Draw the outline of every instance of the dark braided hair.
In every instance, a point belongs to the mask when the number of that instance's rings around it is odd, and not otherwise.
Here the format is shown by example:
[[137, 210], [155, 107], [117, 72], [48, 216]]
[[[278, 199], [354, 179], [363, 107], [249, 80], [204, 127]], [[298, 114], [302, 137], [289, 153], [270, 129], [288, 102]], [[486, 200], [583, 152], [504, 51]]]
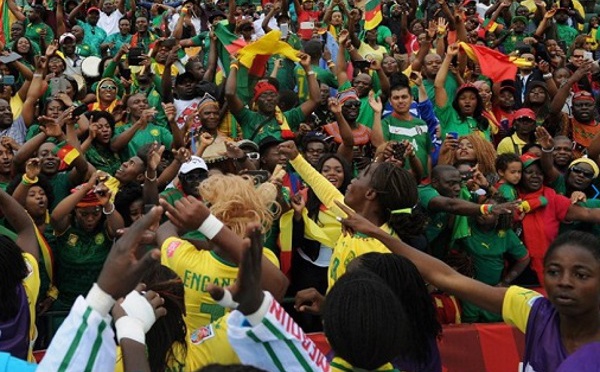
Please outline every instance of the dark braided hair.
[[[377, 191], [377, 198], [382, 211], [382, 217], [399, 237], [404, 240], [408, 240], [413, 239], [423, 234], [426, 221], [426, 216], [419, 209], [415, 208], [418, 202], [417, 184], [413, 176], [406, 170], [393, 165], [392, 163], [385, 162], [380, 164], [372, 171], [370, 186]], [[413, 209], [410, 213], [391, 214], [392, 211], [407, 208]]]
[[13, 318], [18, 314], [20, 303], [17, 298], [17, 286], [22, 285], [22, 281], [28, 276], [28, 270], [20, 248], [14, 241], [4, 235], [0, 235], [0, 321], [6, 321]]
[[145, 273], [141, 280], [146, 286], [147, 290], [151, 290], [157, 292], [164, 300], [164, 306], [167, 311], [166, 315], [157, 319], [152, 328], [148, 331], [146, 341], [148, 352], [148, 359], [152, 372], [161, 372], [167, 370], [168, 364], [176, 364], [185, 365], [185, 360], [177, 360], [173, 351], [176, 343], [183, 351], [183, 355], [187, 354], [186, 334], [187, 330], [183, 317], [185, 316], [184, 290], [182, 281], [174, 271], [165, 266], [157, 263]]
[[389, 286], [379, 277], [362, 269], [345, 274], [336, 282], [327, 295], [323, 315], [324, 332], [334, 352], [354, 367], [370, 370], [375, 369], [389, 362], [402, 353], [404, 346], [408, 339], [406, 315], [400, 301]]
[[137, 182], [133, 182], [123, 186], [116, 195], [114, 202], [115, 207], [124, 220], [125, 226], [130, 226], [133, 222], [131, 218], [130, 207], [134, 202], [138, 200], [143, 199], [143, 189], [141, 185]]
[[399, 255], [374, 252], [370, 252], [358, 257], [359, 267], [375, 274], [383, 279], [398, 297], [407, 316], [408, 331], [411, 336], [411, 340], [402, 356], [402, 360], [413, 361], [425, 366], [429, 360], [432, 353], [430, 342], [441, 334], [442, 328], [437, 319], [436, 313], [432, 299], [428, 292], [424, 281], [415, 265], [409, 260]]

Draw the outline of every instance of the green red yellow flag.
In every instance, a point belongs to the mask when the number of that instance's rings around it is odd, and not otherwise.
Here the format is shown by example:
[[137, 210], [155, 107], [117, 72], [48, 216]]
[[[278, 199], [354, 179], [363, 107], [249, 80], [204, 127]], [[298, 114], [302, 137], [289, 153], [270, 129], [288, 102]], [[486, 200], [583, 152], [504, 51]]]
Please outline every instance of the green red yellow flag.
[[379, 25], [383, 19], [382, 13], [381, 0], [370, 0], [365, 4], [364, 13], [364, 29], [369, 30], [373, 29]]

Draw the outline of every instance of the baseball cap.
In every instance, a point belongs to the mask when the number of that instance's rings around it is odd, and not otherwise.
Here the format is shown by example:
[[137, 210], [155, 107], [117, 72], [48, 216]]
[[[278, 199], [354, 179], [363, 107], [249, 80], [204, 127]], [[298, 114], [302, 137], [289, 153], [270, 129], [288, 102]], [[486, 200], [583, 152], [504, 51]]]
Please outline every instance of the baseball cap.
[[248, 139], [244, 139], [237, 142], [237, 146], [242, 149], [246, 149], [256, 152], [260, 151], [259, 150], [259, 146], [254, 142]]
[[201, 158], [197, 156], [191, 156], [190, 160], [182, 164], [182, 165], [179, 172], [181, 174], [186, 174], [194, 170], [199, 169], [203, 170], [207, 172], [208, 172], [208, 168], [204, 160]]
[[515, 121], [516, 120], [525, 118], [531, 120], [535, 121], [536, 119], [536, 115], [531, 109], [527, 108], [521, 108], [515, 112], [513, 117]]
[[59, 43], [62, 44], [68, 38], [70, 38], [74, 40], [72, 41], [76, 41], [76, 37], [71, 33], [67, 32], [67, 33], [62, 34], [59, 39]]
[[538, 162], [540, 159], [538, 157], [531, 153], [528, 152], [520, 156], [521, 161], [523, 164], [523, 170], [536, 162]]

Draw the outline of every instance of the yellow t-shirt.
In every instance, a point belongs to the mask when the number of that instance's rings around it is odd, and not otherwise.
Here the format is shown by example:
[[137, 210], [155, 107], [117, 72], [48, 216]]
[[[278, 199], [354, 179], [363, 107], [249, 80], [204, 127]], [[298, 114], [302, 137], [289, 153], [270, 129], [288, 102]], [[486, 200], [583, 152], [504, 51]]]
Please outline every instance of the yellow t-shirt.
[[543, 297], [541, 294], [535, 291], [517, 286], [510, 286], [507, 291], [504, 298], [502, 311], [502, 315], [505, 322], [518, 328], [521, 332], [525, 333], [530, 312], [535, 301], [539, 298]]
[[23, 255], [28, 271], [27, 277], [23, 280], [23, 284], [26, 294], [30, 312], [30, 347], [28, 355], [28, 360], [32, 362], [36, 360], [33, 358], [32, 349], [37, 337], [37, 329], [35, 324], [36, 316], [36, 302], [39, 294], [40, 282], [39, 268], [37, 260], [30, 254], [24, 252]]
[[[196, 329], [187, 329], [186, 341], [187, 353], [178, 344], [174, 346], [173, 353], [175, 358], [169, 361], [167, 371], [188, 372], [195, 371], [205, 366], [212, 364], [220, 364], [227, 365], [240, 363], [238, 356], [230, 345], [227, 336], [227, 321], [229, 314], [226, 315], [206, 326]], [[121, 349], [118, 346], [115, 370], [115, 372], [124, 372]]]
[[11, 97], [9, 104], [11, 104], [10, 105], [13, 116], [13, 120], [17, 120], [21, 115], [23, 106], [23, 101], [19, 95], [18, 93]]
[[515, 153], [515, 144], [518, 148], [520, 152], [516, 155], [521, 155], [523, 147], [528, 143], [519, 138], [515, 133], [509, 137], [502, 139], [498, 145], [497, 150], [498, 155], [509, 153]]
[[[197, 250], [195, 246], [185, 240], [177, 238], [168, 238], [161, 247], [161, 263], [175, 271], [184, 283], [186, 316], [185, 320], [187, 327], [191, 330], [199, 329], [224, 316], [226, 312], [225, 308], [215, 303], [206, 289], [207, 285], [212, 283], [223, 287], [233, 285], [237, 277], [238, 269], [234, 264], [226, 261], [212, 251], [206, 250]], [[268, 249], [263, 249], [263, 255], [279, 268], [279, 262], [273, 252]]]
[[[390, 251], [386, 246], [376, 239], [357, 234], [344, 236], [336, 232], [338, 238], [334, 246], [330, 264], [328, 271], [328, 286], [330, 289], [337, 279], [345, 273], [347, 265], [356, 257], [366, 253], [373, 252], [390, 253]], [[309, 164], [303, 157], [299, 155], [295, 159], [290, 162], [299, 175], [313, 190], [322, 203], [328, 208], [328, 212], [345, 218], [346, 214], [335, 204], [335, 200], [343, 203], [344, 197], [339, 190]], [[391, 228], [385, 224], [380, 227], [385, 231], [392, 234]], [[328, 234], [332, 235], [335, 233], [330, 230]]]
[[380, 64], [384, 57], [387, 52], [386, 48], [380, 45], [378, 49], [374, 49], [368, 44], [362, 41], [357, 51], [365, 60], [377, 60]]

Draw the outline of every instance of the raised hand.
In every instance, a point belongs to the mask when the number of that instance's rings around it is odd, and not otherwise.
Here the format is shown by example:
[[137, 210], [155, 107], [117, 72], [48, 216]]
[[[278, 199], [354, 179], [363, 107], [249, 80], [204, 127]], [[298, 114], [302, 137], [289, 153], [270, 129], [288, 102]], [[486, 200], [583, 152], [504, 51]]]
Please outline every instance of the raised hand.
[[157, 262], [160, 258], [160, 252], [157, 248], [147, 251], [147, 247], [141, 243], [141, 239], [145, 231], [152, 225], [159, 223], [163, 211], [161, 207], [154, 207], [140, 219], [135, 222], [115, 243], [110, 251], [97, 281], [99, 287], [115, 299], [123, 297], [133, 290], [137, 286], [143, 274], [149, 267]]
[[369, 91], [369, 104], [373, 110], [377, 115], [381, 114], [381, 113], [383, 109], [383, 105], [380, 98], [379, 97], [375, 97], [375, 95], [372, 90], [370, 93]]
[[25, 171], [27, 178], [34, 180], [37, 178], [41, 171], [41, 163], [40, 159], [36, 157], [37, 158], [31, 158], [26, 162]]
[[549, 133], [544, 127], [540, 126], [536, 128], [535, 135], [537, 141], [542, 147], [542, 149], [544, 149], [548, 150], [553, 148], [554, 146], [554, 141], [553, 139]]
[[330, 97], [328, 100], [328, 110], [335, 114], [340, 114], [342, 110], [342, 104], [341, 106], [337, 98], [333, 97]]
[[188, 197], [177, 200], [173, 206], [169, 205], [165, 200], [161, 199], [160, 202], [161, 206], [165, 209], [166, 215], [173, 224], [179, 229], [183, 231], [190, 231], [197, 230], [208, 216], [210, 215], [210, 210], [205, 204], [205, 203], [192, 196], [188, 196]]
[[298, 291], [295, 297], [294, 307], [297, 311], [316, 315], [320, 315], [325, 301], [325, 297], [314, 288], [309, 288]]
[[165, 149], [164, 145], [159, 146], [159, 144], [155, 142], [149, 152], [148, 156], [147, 165], [148, 169], [152, 170], [156, 170], [161, 161], [162, 155]]
[[284, 142], [278, 146], [278, 149], [280, 153], [282, 153], [287, 156], [288, 159], [291, 160], [295, 159], [298, 155], [299, 153], [296, 144], [291, 140]]
[[245, 248], [239, 267], [237, 278], [234, 285], [227, 288], [220, 287], [212, 284], [209, 284], [207, 289], [213, 299], [224, 306], [228, 305], [220, 302], [225, 299], [227, 290], [233, 301], [237, 302], [237, 310], [246, 315], [256, 312], [260, 306], [264, 298], [264, 294], [261, 287], [262, 261], [262, 254], [263, 246], [260, 223], [250, 223], [247, 225], [246, 236], [244, 240]]

